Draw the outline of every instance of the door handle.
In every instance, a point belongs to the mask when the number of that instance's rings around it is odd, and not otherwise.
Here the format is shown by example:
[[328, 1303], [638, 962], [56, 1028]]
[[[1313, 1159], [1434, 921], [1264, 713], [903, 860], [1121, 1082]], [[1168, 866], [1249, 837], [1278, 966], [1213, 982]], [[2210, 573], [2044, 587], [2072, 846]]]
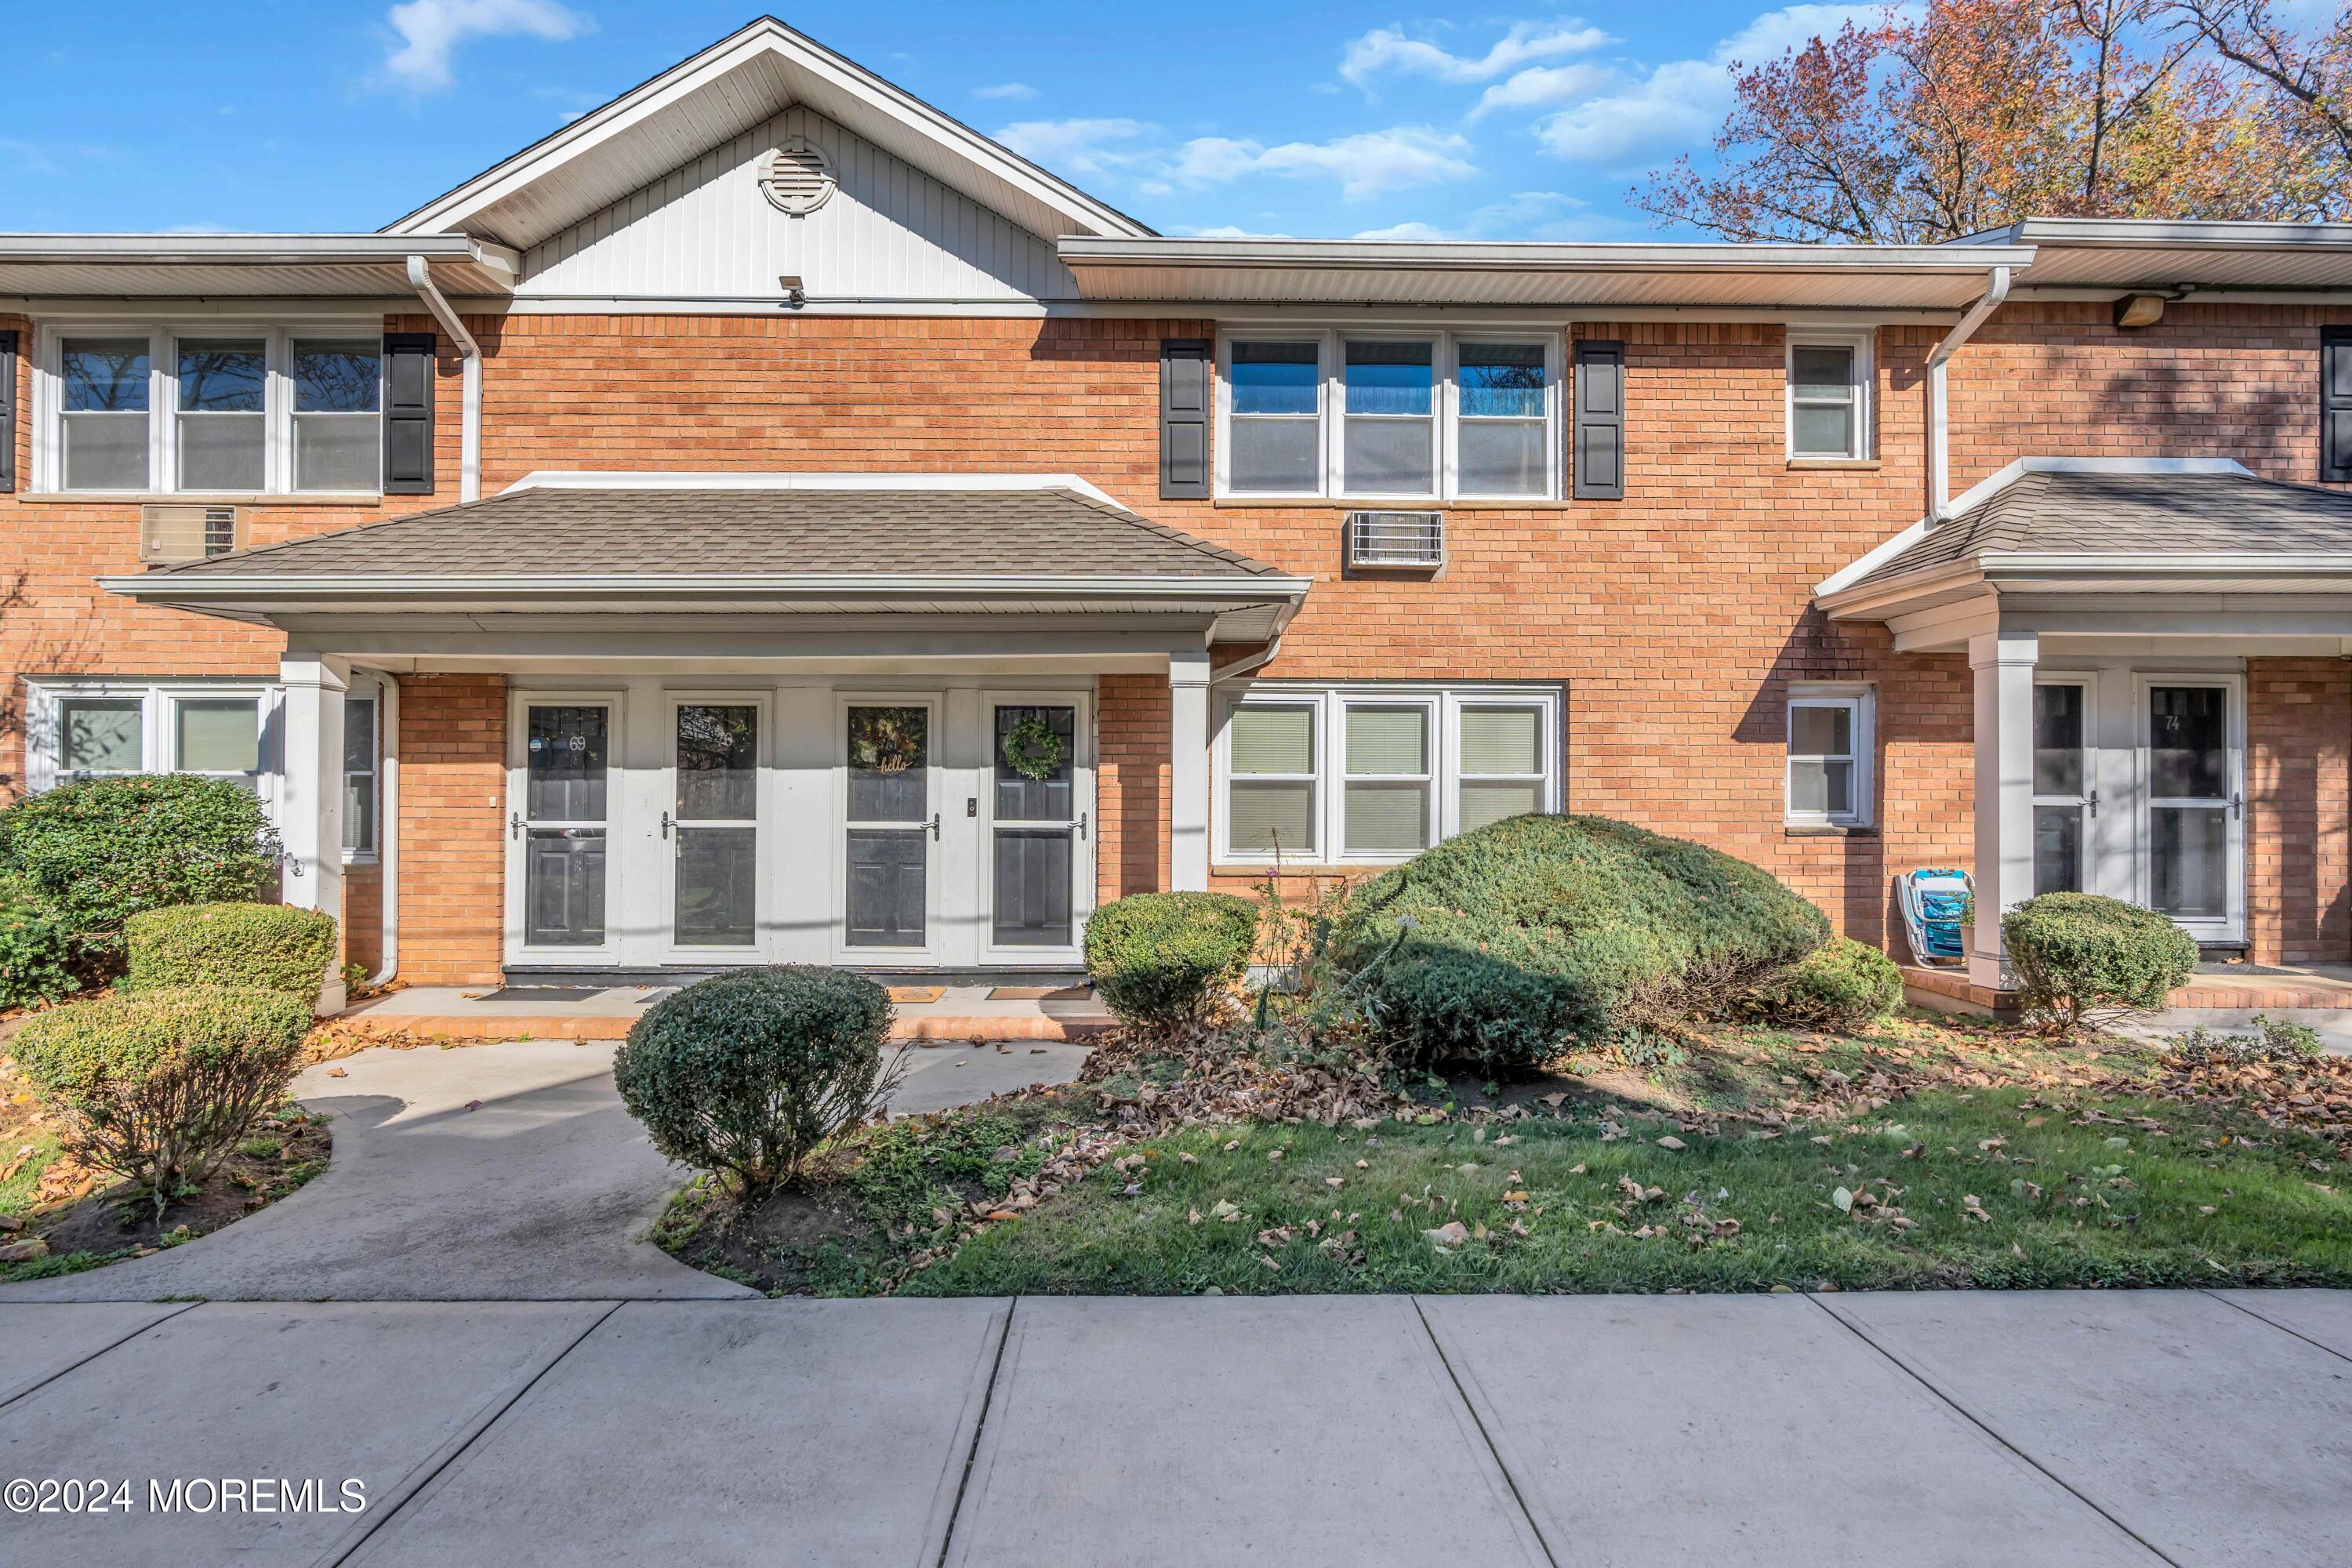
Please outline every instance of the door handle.
[[941, 818], [940, 814], [935, 813], [928, 826], [936, 842], [940, 839], [941, 828]]
[[2242, 818], [2243, 801], [2242, 793], [2232, 794], [2231, 801], [2231, 806], [2233, 819]]
[[519, 813], [512, 815], [510, 822], [510, 839], [520, 839], [525, 824]]
[[1086, 839], [1087, 836], [1087, 814], [1082, 813], [1076, 824], [1078, 837], [1082, 840]]
[[659, 824], [661, 836], [665, 840], [670, 837], [671, 830], [675, 824], [670, 815], [666, 811], [661, 814]]
[[2098, 794], [2097, 790], [2092, 790], [2086, 799], [2089, 816], [2093, 819], [2096, 819], [2098, 813]]

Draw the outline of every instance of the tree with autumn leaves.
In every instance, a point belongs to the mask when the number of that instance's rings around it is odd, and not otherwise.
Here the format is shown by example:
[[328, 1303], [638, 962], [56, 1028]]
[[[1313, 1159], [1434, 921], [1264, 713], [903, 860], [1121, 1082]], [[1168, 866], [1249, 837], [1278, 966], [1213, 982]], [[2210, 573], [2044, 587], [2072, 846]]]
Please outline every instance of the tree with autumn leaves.
[[2298, 28], [2279, 18], [2269, 0], [1931, 0], [1924, 5], [1897, 6], [1767, 62], [1733, 66], [1734, 105], [1716, 141], [1714, 165], [1702, 172], [1687, 158], [1653, 174], [1631, 199], [1660, 221], [1732, 239], [1934, 244], [2034, 216], [2315, 220], [2352, 214], [2352, 3], [2323, 26]]

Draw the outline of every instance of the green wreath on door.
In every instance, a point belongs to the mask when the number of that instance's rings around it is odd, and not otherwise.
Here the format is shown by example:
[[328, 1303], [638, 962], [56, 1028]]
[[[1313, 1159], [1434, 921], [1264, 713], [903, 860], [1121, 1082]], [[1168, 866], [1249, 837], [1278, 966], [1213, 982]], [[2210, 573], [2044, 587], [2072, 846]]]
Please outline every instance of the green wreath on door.
[[1051, 778], [1060, 771], [1067, 752], [1066, 743], [1042, 718], [1033, 715], [1018, 721], [1006, 734], [1002, 744], [1002, 756], [1008, 766], [1025, 778], [1041, 782]]

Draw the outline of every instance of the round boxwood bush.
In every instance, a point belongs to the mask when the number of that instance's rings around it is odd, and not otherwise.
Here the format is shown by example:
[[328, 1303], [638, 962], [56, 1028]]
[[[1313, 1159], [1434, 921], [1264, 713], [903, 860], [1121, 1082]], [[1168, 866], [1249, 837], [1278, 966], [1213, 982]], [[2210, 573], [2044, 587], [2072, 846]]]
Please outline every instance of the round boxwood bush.
[[1572, 1043], [1617, 1047], [1677, 1033], [1690, 1017], [1718, 1015], [1769, 973], [1796, 962], [1827, 939], [1827, 918], [1763, 869], [1712, 848], [1602, 817], [1526, 816], [1454, 837], [1370, 880], [1352, 896], [1336, 940], [1340, 956], [1370, 999], [1376, 1026], [1409, 1061], [1455, 1061], [1497, 1071], [1525, 1068]]
[[0, 880], [0, 1009], [28, 1007], [60, 999], [80, 988], [71, 932], [56, 912], [15, 884]]
[[119, 965], [123, 926], [136, 912], [177, 905], [254, 899], [264, 890], [279, 858], [279, 843], [254, 792], [234, 781], [172, 773], [81, 781], [27, 797], [0, 812], [0, 877], [17, 881], [48, 908], [102, 965]]
[[2019, 978], [2025, 1016], [2060, 1035], [2137, 1012], [2162, 1009], [2168, 991], [2187, 982], [2199, 958], [2195, 942], [2168, 918], [2145, 908], [2098, 895], [2058, 891], [2031, 899], [2002, 916], [2002, 937]]
[[1804, 1027], [1856, 1030], [1891, 1016], [1902, 1005], [1904, 992], [1901, 973], [1893, 960], [1878, 948], [1850, 939], [1836, 939], [1815, 950], [1793, 966], [1760, 984], [1747, 1010], [1770, 1022]]
[[1193, 891], [1128, 895], [1093, 912], [1084, 938], [1087, 970], [1099, 998], [1116, 1017], [1137, 1028], [1163, 1032], [1214, 1020], [1245, 972], [1256, 942], [1258, 918], [1255, 904], [1237, 895]]
[[663, 1154], [704, 1171], [732, 1173], [746, 1197], [759, 1197], [793, 1178], [819, 1144], [877, 1114], [895, 1080], [881, 1057], [893, 1013], [887, 990], [866, 977], [818, 965], [784, 965], [730, 972], [688, 986], [647, 1010], [615, 1055], [614, 1072], [620, 1096]]
[[146, 990], [191, 985], [226, 985], [278, 991], [315, 1000], [337, 950], [335, 920], [322, 912], [257, 902], [232, 902], [185, 906], [140, 912], [127, 921], [125, 935], [128, 966], [125, 989]]
[[37, 1015], [9, 1042], [20, 1068], [40, 1099], [65, 1118], [67, 1147], [78, 1159], [129, 1176], [150, 1193], [158, 1214], [185, 1186], [207, 1177], [262, 1114], [282, 1100], [296, 1072], [312, 1014], [308, 999], [269, 991], [218, 986], [107, 995]]

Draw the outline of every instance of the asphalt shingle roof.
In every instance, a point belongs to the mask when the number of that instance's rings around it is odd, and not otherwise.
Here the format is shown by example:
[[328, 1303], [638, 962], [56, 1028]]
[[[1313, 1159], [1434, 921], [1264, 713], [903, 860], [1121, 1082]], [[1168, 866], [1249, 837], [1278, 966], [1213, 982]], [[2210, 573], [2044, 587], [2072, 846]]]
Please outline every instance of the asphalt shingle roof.
[[1276, 568], [1066, 489], [581, 489], [551, 487], [512, 491], [478, 501], [167, 568], [178, 576], [386, 576], [696, 575], [1119, 576], [1245, 580], [1279, 574]]
[[1910, 547], [1857, 580], [1857, 585], [1991, 553], [2071, 553], [2128, 556], [2210, 553], [2243, 554], [2352, 552], [2352, 494], [2241, 474], [2181, 474], [2032, 471], [1960, 515], [1932, 528]]

